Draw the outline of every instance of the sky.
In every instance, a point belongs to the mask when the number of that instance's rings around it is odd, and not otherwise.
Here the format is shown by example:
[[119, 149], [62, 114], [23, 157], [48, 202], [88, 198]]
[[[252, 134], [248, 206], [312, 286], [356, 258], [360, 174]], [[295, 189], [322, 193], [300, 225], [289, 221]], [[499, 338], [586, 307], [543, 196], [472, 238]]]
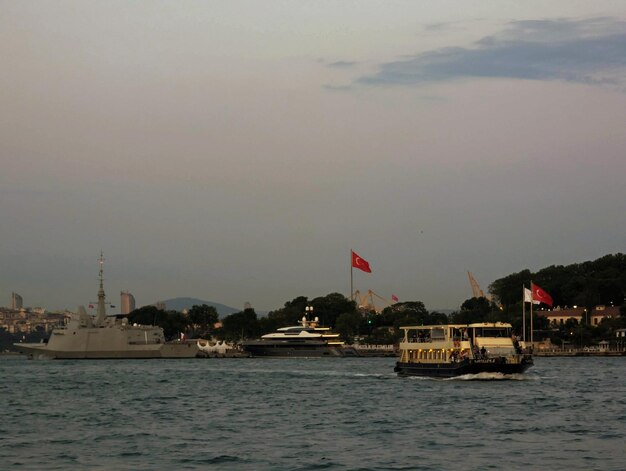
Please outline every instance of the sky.
[[354, 289], [404, 301], [423, 301], [428, 309], [455, 309], [472, 295], [466, 271], [471, 271], [484, 291], [496, 279], [518, 271], [587, 261], [626, 250], [626, 1], [490, 1], [486, 0], [336, 1], [24, 1], [0, 0], [0, 305], [10, 305], [11, 291], [21, 294], [26, 306], [73, 310], [96, 299], [99, 251], [105, 256], [105, 290], [113, 304], [123, 289], [133, 293], [139, 306], [174, 297], [189, 296], [242, 308], [246, 301], [261, 312], [276, 309], [297, 296], [318, 297], [335, 291], [350, 296], [350, 249], [369, 262], [372, 274], [353, 270]]

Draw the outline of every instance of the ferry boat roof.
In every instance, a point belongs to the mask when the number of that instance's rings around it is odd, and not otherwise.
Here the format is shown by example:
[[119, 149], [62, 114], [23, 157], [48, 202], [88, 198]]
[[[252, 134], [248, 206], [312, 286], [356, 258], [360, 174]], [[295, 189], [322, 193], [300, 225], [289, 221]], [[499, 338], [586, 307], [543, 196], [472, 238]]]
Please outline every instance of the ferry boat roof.
[[426, 330], [439, 329], [449, 327], [460, 329], [465, 328], [478, 328], [482, 327], [503, 328], [510, 328], [513, 326], [509, 323], [497, 322], [481, 322], [483, 323], [461, 324], [449, 324], [427, 325], [400, 326], [400, 330], [401, 329], [409, 330], [407, 329], [415, 330], [413, 329]]

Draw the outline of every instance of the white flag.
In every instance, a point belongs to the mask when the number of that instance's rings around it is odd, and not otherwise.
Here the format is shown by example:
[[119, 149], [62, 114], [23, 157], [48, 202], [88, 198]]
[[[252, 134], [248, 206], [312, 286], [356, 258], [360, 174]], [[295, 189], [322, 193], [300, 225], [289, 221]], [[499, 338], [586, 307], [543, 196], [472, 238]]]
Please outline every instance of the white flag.
[[524, 302], [528, 302], [532, 303], [533, 302], [532, 298], [532, 294], [531, 290], [524, 287]]

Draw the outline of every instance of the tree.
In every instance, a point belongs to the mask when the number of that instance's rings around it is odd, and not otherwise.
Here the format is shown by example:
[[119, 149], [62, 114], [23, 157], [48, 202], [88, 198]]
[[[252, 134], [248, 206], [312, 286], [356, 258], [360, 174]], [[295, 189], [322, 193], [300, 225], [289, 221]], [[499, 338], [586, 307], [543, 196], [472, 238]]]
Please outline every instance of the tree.
[[161, 320], [166, 316], [165, 311], [159, 309], [155, 306], [149, 305], [151, 306], [145, 306], [134, 310], [128, 314], [128, 322], [132, 324], [149, 325], [161, 325], [157, 322]]
[[343, 340], [348, 343], [353, 343], [354, 337], [358, 336], [366, 331], [367, 327], [364, 325], [365, 321], [364, 317], [359, 313], [355, 311], [351, 312], [347, 312], [340, 314], [337, 318], [335, 325], [335, 332], [339, 333]]
[[131, 312], [128, 316], [129, 323], [134, 323], [144, 325], [155, 325], [161, 327], [164, 332], [164, 336], [166, 340], [170, 340], [178, 338], [181, 333], [186, 333], [190, 325], [189, 318], [181, 313], [176, 311], [165, 311], [153, 306], [145, 306]]
[[193, 336], [210, 337], [213, 331], [214, 325], [219, 321], [219, 317], [215, 307], [205, 304], [200, 305], [195, 305], [189, 310], [188, 314], [190, 323], [193, 330]]
[[555, 306], [571, 306], [575, 305], [584, 306], [589, 310], [600, 304], [608, 305], [612, 304], [619, 305], [625, 303], [626, 289], [626, 255], [619, 253], [613, 255], [607, 255], [596, 260], [573, 264], [565, 266], [555, 265], [544, 268], [535, 273], [531, 273], [528, 269], [507, 276], [494, 281], [489, 287], [490, 292], [496, 296], [503, 305], [505, 312], [510, 307], [521, 301], [523, 285], [529, 287], [532, 280], [552, 295]]
[[308, 297], [300, 296], [293, 300], [285, 303], [283, 308], [271, 312], [264, 318], [259, 321], [259, 328], [262, 333], [268, 333], [285, 326], [297, 325], [304, 314], [306, 312], [305, 309], [308, 304]]
[[377, 326], [392, 326], [396, 328], [408, 325], [426, 325], [439, 324], [447, 322], [447, 317], [439, 313], [430, 314], [421, 301], [408, 301], [395, 304], [384, 309], [381, 313], [379, 318], [376, 323]]
[[322, 325], [330, 327], [335, 327], [338, 317], [345, 313], [356, 313], [356, 303], [353, 301], [348, 299], [343, 295], [339, 293], [331, 293], [325, 296], [313, 299], [310, 304], [313, 308], [313, 316], [319, 318]]
[[458, 324], [466, 324], [491, 321], [490, 316], [495, 306], [494, 306], [484, 297], [474, 297], [466, 300], [462, 303], [460, 311], [456, 312], [451, 315], [451, 322]]
[[320, 324], [324, 326], [334, 328], [337, 320], [340, 315], [344, 313], [352, 313], [356, 312], [356, 303], [348, 299], [340, 293], [331, 293], [323, 297], [319, 297], [309, 301], [307, 297], [303, 296], [296, 297], [291, 301], [286, 302], [283, 308], [270, 312], [267, 317], [263, 318], [259, 321], [261, 332], [266, 333], [271, 332], [281, 327], [290, 326], [299, 324], [302, 317], [306, 315], [306, 308], [309, 306], [313, 308], [312, 315], [312, 321], [315, 317], [319, 318]]
[[164, 331], [165, 340], [173, 340], [179, 338], [181, 333], [186, 333], [190, 326], [190, 322], [188, 316], [184, 315], [180, 312], [172, 310], [170, 311], [166, 311], [164, 316], [160, 319], [160, 325]]
[[[489, 291], [496, 297], [506, 310], [509, 306], [519, 302], [521, 298], [522, 290], [522, 286], [529, 286], [532, 275], [528, 268], [520, 272], [512, 274], [494, 281], [489, 287]], [[545, 289], [547, 287], [541, 286]]]
[[234, 313], [225, 317], [222, 321], [222, 328], [217, 333], [218, 337], [231, 342], [238, 342], [244, 339], [254, 338], [259, 335], [259, 324], [256, 313], [252, 308], [240, 312]]

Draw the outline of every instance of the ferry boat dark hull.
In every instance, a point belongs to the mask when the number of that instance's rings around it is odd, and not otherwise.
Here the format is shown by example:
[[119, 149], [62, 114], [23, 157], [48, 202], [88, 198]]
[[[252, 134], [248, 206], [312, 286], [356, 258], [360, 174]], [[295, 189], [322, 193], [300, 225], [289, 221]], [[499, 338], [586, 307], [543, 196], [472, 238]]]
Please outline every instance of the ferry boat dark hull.
[[339, 346], [329, 345], [323, 341], [309, 341], [305, 342], [289, 341], [270, 341], [261, 340], [257, 341], [243, 342], [242, 349], [250, 354], [251, 357], [267, 357], [300, 358], [333, 357], [358, 356], [358, 353], [352, 348], [346, 348]]
[[526, 371], [529, 367], [533, 366], [533, 361], [531, 357], [522, 359], [520, 363], [507, 363], [505, 358], [500, 358], [496, 357], [482, 360], [472, 360], [468, 359], [460, 362], [452, 363], [407, 363], [397, 362], [394, 371], [400, 376], [417, 376], [446, 378], [484, 373], [498, 373], [506, 375], [520, 374]]

